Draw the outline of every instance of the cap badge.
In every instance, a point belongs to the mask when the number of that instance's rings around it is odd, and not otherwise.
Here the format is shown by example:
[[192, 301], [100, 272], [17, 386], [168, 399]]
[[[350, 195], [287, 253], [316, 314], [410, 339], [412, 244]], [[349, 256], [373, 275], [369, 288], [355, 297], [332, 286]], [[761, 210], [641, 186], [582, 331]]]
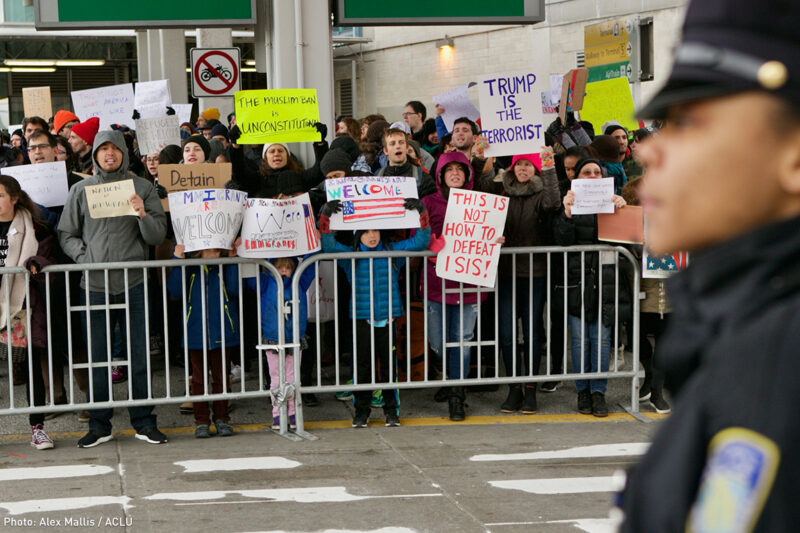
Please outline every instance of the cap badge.
[[759, 82], [764, 89], [775, 90], [779, 89], [785, 85], [788, 79], [788, 71], [786, 67], [782, 62], [773, 60], [763, 63], [758, 71], [757, 76]]

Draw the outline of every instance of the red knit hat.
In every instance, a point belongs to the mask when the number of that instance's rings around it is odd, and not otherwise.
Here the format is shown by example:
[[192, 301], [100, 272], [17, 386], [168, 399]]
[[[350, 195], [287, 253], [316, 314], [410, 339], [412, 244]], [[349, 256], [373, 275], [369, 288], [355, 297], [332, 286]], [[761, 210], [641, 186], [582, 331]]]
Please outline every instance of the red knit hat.
[[535, 166], [538, 171], [541, 171], [542, 164], [540, 154], [536, 153], [534, 154], [521, 154], [513, 156], [512, 161], [511, 167], [508, 168], [513, 169], [514, 165], [520, 160], [526, 160]]
[[94, 139], [99, 129], [99, 117], [93, 117], [74, 126], [71, 131], [81, 138], [89, 145], [93, 145]]
[[65, 124], [69, 122], [74, 121], [80, 122], [79, 118], [75, 114], [70, 111], [66, 110], [58, 110], [55, 115], [53, 121], [54, 129], [57, 135]]

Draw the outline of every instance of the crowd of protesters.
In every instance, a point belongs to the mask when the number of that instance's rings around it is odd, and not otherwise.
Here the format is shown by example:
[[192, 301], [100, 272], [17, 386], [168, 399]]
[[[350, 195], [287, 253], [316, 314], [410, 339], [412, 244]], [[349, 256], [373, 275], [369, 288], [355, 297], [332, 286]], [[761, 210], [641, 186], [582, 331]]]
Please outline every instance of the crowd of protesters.
[[[459, 117], [448, 132], [439, 105], [431, 118], [422, 102], [410, 101], [402, 111], [402, 121], [391, 123], [382, 115], [336, 118], [334, 140], [327, 144], [328, 127], [318, 122], [319, 141], [313, 144], [314, 160], [304, 169], [286, 144], [241, 145], [233, 113], [223, 118], [215, 108], [205, 109], [194, 122], [180, 124], [181, 146], [169, 145], [158, 153], [140, 153], [134, 130], [120, 124], [99, 132], [99, 119], [82, 120], [68, 110], [59, 110], [49, 122], [39, 117], [26, 117], [21, 128], [2, 138], [0, 188], [0, 267], [22, 266], [30, 270], [32, 373], [26, 360], [14, 364], [14, 385], [26, 384], [35, 405], [67, 403], [63, 380], [68, 351], [76, 363], [90, 361], [107, 365], [73, 372], [76, 383], [92, 402], [107, 401], [111, 383], [131, 381], [132, 399], [148, 398], [148, 353], [160, 353], [169, 335], [170, 364], [190, 364], [191, 395], [228, 391], [254, 363], [259, 338], [278, 344], [278, 298], [291, 299], [291, 281], [303, 257], [272, 260], [284, 283], [267, 276], [249, 279], [241, 293], [237, 265], [172, 268], [167, 280], [151, 274], [148, 295], [143, 270], [73, 273], [68, 278], [52, 277], [50, 310], [88, 304], [127, 304], [109, 310], [73, 311], [71, 337], [62, 320], [47, 321], [41, 268], [58, 263], [112, 263], [188, 257], [175, 239], [161, 203], [167, 192], [159, 183], [159, 165], [230, 162], [233, 179], [225, 186], [258, 198], [287, 198], [309, 192], [324, 252], [443, 249], [443, 223], [451, 189], [481, 190], [509, 198], [505, 234], [496, 241], [505, 247], [599, 245], [596, 215], [573, 215], [572, 180], [612, 177], [615, 185], [614, 207], [637, 203], [642, 171], [635, 152], [653, 129], [630, 131], [614, 120], [598, 131], [568, 113], [566, 122], [553, 121], [540, 145], [512, 157], [485, 157], [480, 122]], [[485, 291], [438, 278], [434, 256], [403, 269], [401, 259], [365, 261], [356, 253], [356, 260], [339, 262], [340, 365], [359, 384], [376, 382], [375, 391], [338, 392], [337, 399], [354, 399], [354, 428], [367, 426], [371, 407], [383, 407], [387, 427], [399, 425], [399, 397], [389, 382], [396, 378], [401, 316], [413, 320], [403, 301], [426, 301], [427, 323], [421, 323], [445, 385], [435, 393], [436, 401], [447, 402], [450, 420], [465, 420], [465, 387], [446, 384], [475, 375], [476, 348], [444, 346], [474, 339], [478, 322], [494, 335], [494, 297], [501, 317], [517, 316], [522, 326], [501, 319], [496, 340], [506, 376], [537, 376], [546, 362], [552, 382], [511, 384], [500, 412], [536, 413], [536, 394], [556, 391], [567, 360], [573, 372], [607, 372], [614, 352], [612, 333], [617, 319], [632, 329], [632, 271], [620, 270], [621, 282], [599, 253], [570, 253], [566, 260], [546, 264], [544, 255], [501, 256], [496, 291]], [[329, 220], [342, 204], [326, 200], [325, 179], [370, 175], [413, 177], [419, 198], [407, 200], [404, 208], [420, 212], [421, 228], [412, 231], [331, 231]], [[669, 412], [650, 338], [658, 339], [669, 311], [661, 280], [644, 280], [640, 344], [646, 378], [639, 395], [659, 412]], [[13, 166], [65, 161], [70, 192], [64, 207], [48, 208], [34, 203], [14, 178]], [[92, 219], [83, 192], [87, 186], [132, 178], [135, 192], [130, 201], [137, 216]], [[0, 274], [3, 354], [24, 320], [25, 284], [21, 275]], [[228, 401], [183, 403], [180, 410], [195, 414], [195, 437], [225, 436], [232, 435]], [[301, 355], [301, 384], [312, 385], [317, 343], [308, 343], [305, 298], [301, 298], [299, 351], [286, 350], [287, 381], [294, 381], [292, 356]], [[607, 416], [606, 379], [576, 380], [577, 411], [599, 417]], [[112, 439], [110, 407], [78, 413], [90, 429], [77, 446], [90, 447]], [[137, 439], [156, 444], [168, 440], [158, 428], [152, 405], [128, 408]], [[31, 445], [40, 450], [54, 447], [42, 424], [53, 414], [30, 414]], [[166, 327], [159, 309], [162, 282], [168, 291], [169, 316], [185, 316]], [[264, 350], [270, 381], [278, 382], [278, 351]], [[315, 268], [305, 268], [299, 288], [305, 293], [314, 280]], [[210, 259], [237, 253], [232, 250], [205, 250], [195, 256]], [[285, 339], [293, 343], [292, 318], [286, 318]], [[304, 406], [320, 402], [314, 394], [303, 394]], [[273, 407], [273, 429], [279, 426], [278, 401]], [[240, 327], [247, 349], [239, 360]], [[294, 407], [289, 400], [290, 427], [295, 427]], [[632, 246], [632, 252], [641, 257], [641, 247]], [[239, 315], [239, 298], [246, 312]]]

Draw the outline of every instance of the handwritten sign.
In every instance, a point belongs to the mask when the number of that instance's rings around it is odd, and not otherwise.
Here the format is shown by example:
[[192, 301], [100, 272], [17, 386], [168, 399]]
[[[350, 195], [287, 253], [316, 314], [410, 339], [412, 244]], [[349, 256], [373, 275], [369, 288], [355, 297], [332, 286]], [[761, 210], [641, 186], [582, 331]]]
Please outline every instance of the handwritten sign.
[[100, 119], [99, 130], [108, 129], [111, 124], [123, 124], [131, 126], [133, 122], [132, 116], [134, 108], [134, 97], [133, 86], [130, 82], [122, 85], [109, 86], [72, 92], [71, 95], [75, 114], [85, 120], [96, 116]]
[[235, 95], [235, 107], [236, 121], [242, 133], [239, 144], [256, 144], [282, 142], [310, 142], [319, 141], [320, 137], [314, 125], [319, 121], [319, 113], [316, 89], [273, 89], [269, 90], [260, 90], [238, 91]]
[[547, 77], [528, 71], [501, 74], [485, 77], [479, 81], [479, 98], [483, 133], [489, 145], [485, 152], [486, 157], [504, 156], [534, 152], [544, 143], [544, 134], [546, 127], [542, 110], [541, 92], [549, 90]]
[[179, 124], [186, 122], [191, 122], [191, 115], [193, 107], [193, 104], [173, 104], [172, 106], [175, 111], [179, 119]]
[[177, 243], [184, 245], [187, 252], [206, 249], [231, 249], [241, 227], [247, 200], [247, 193], [230, 189], [198, 189], [187, 191], [169, 193], [168, 197], [172, 223]]
[[419, 213], [415, 210], [406, 210], [404, 204], [405, 198], [417, 198], [417, 190], [415, 178], [409, 177], [384, 176], [382, 177], [349, 177], [326, 180], [325, 184], [328, 201], [340, 200], [342, 204], [342, 211], [331, 216], [331, 229], [338, 230], [420, 228]]
[[90, 217], [97, 219], [131, 215], [136, 216], [136, 213], [131, 203], [130, 198], [136, 193], [132, 179], [118, 181], [94, 185], [85, 187], [86, 200], [89, 208]]
[[436, 266], [436, 273], [440, 278], [487, 287], [494, 287], [501, 246], [495, 242], [503, 233], [507, 215], [508, 199], [501, 196], [469, 190], [453, 189], [450, 192], [442, 233], [445, 239], [445, 245], [438, 255]]
[[580, 215], [606, 213], [614, 213], [614, 206], [613, 202], [614, 190], [614, 178], [602, 178], [600, 179], [574, 179], [571, 184], [571, 189], [574, 193], [575, 197], [575, 202], [571, 209], [572, 215]]
[[263, 258], [288, 257], [302, 255], [320, 250], [322, 244], [317, 236], [315, 223], [309, 195], [307, 193], [287, 199], [248, 199], [242, 227], [242, 241], [237, 253], [242, 257]]
[[[231, 163], [201, 163], [199, 164], [187, 164], [159, 165], [159, 180], [158, 184], [164, 187], [168, 193], [199, 189], [224, 188], [231, 178]], [[169, 210], [167, 199], [161, 199], [165, 212]]]
[[160, 152], [165, 146], [173, 144], [179, 146], [181, 145], [178, 117], [174, 115], [169, 116], [165, 115], [160, 117], [136, 119], [135, 125], [140, 154], [151, 154]]
[[22, 89], [24, 113], [25, 117], [29, 117], [38, 116], [46, 120], [53, 116], [52, 108], [50, 86], [43, 87], [31, 87]]
[[448, 131], [452, 131], [456, 119], [465, 116], [471, 120], [476, 121], [480, 116], [480, 112], [473, 104], [470, 99], [468, 93], [468, 86], [466, 84], [434, 96], [433, 99], [434, 104], [437, 104], [445, 110], [441, 116]]
[[630, 131], [640, 128], [639, 122], [634, 118], [635, 109], [629, 83], [627, 78], [616, 78], [608, 80], [600, 81], [587, 84], [585, 89], [586, 93], [580, 115], [581, 120], [589, 121], [594, 127], [596, 132], [600, 132], [603, 124], [608, 121], [613, 120], [617, 121]]
[[51, 163], [43, 163], [1, 168], [0, 173], [14, 177], [19, 182], [22, 189], [37, 203], [46, 207], [64, 206], [68, 195], [68, 183], [65, 162], [61, 161]]

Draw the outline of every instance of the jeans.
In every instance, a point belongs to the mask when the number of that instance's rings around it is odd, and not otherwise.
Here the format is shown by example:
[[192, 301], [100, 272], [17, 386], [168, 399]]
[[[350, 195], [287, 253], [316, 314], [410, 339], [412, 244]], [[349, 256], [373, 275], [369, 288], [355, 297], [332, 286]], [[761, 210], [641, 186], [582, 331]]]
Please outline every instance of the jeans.
[[[149, 376], [147, 372], [147, 357], [145, 331], [144, 293], [143, 285], [139, 284], [127, 290], [129, 321], [126, 328], [121, 327], [122, 337], [127, 329], [130, 339], [129, 367], [128, 372], [132, 390], [132, 399], [147, 398]], [[106, 310], [92, 310], [87, 324], [87, 313], [81, 312], [82, 325], [88, 332], [87, 338], [91, 340], [91, 360], [95, 363], [110, 363], [106, 334]], [[109, 400], [109, 367], [104, 367], [91, 368], [91, 388], [94, 402], [104, 402]], [[128, 407], [131, 424], [137, 432], [156, 425], [156, 416], [152, 414], [153, 405]], [[103, 434], [109, 434], [112, 427], [111, 420], [113, 413], [113, 408], [91, 409], [89, 428]], [[114, 324], [118, 322], [124, 326], [126, 309], [113, 309], [108, 311], [111, 322], [109, 330], [113, 336], [110, 343], [113, 350], [114, 342]], [[89, 305], [101, 305], [105, 303], [105, 292], [90, 291], [89, 296]], [[115, 295], [109, 295], [109, 304], [126, 303], [126, 292]], [[81, 291], [81, 304], [86, 304], [85, 291]]]
[[[517, 277], [514, 285], [514, 278], [508, 277], [500, 277], [498, 286], [499, 300], [499, 324], [500, 344], [507, 376], [536, 375], [539, 371], [541, 351], [540, 326], [543, 315], [543, 309], [546, 293], [546, 279], [541, 277], [532, 278], [533, 283], [532, 298], [530, 288], [530, 278]], [[524, 340], [522, 350], [523, 356], [520, 356], [518, 345], [514, 345], [513, 333], [521, 317], [522, 323]], [[529, 361], [530, 344], [532, 343], [532, 361], [527, 368], [523, 361]], [[516, 300], [514, 303], [514, 293], [516, 293]], [[533, 324], [533, 331], [529, 328]], [[514, 308], [516, 304], [516, 314]]]
[[[477, 315], [477, 304], [463, 304], [463, 314], [461, 304], [443, 304], [439, 302], [428, 301], [428, 338], [431, 348], [439, 360], [442, 360], [443, 344], [443, 333], [442, 328], [443, 324], [442, 309], [444, 305], [446, 314], [444, 326], [447, 332], [447, 342], [469, 341], [473, 338]], [[446, 349], [447, 358], [446, 363], [446, 379], [459, 379], [466, 378], [470, 368], [471, 347], [451, 347]], [[463, 315], [463, 332], [461, 327]]]
[[[571, 347], [572, 373], [589, 372], [608, 372], [609, 366], [611, 329], [602, 324], [598, 325], [597, 321], [585, 322], [583, 330], [583, 369], [581, 365], [581, 345], [582, 341], [581, 328], [581, 317], [570, 315], [569, 320]], [[608, 379], [594, 379], [592, 380], [576, 380], [576, 388], [579, 393], [589, 388], [591, 393], [598, 392], [605, 394]], [[600, 342], [600, 366], [598, 369], [598, 342]]]

